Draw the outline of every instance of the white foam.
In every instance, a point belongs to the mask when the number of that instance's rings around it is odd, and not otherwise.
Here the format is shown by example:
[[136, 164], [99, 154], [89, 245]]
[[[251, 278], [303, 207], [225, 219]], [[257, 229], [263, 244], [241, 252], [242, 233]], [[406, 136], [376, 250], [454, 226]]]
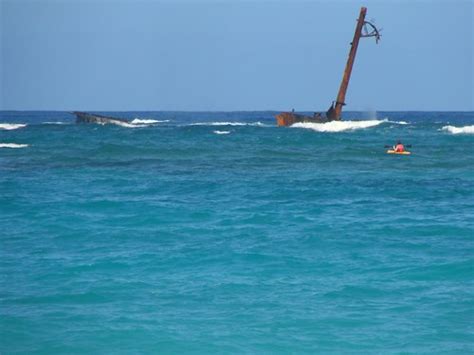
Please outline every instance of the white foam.
[[108, 123], [109, 123], [129, 128], [139, 128], [148, 127], [153, 124], [158, 123], [165, 122], [169, 122], [169, 120], [162, 120], [144, 119], [140, 119], [136, 118], [130, 122], [121, 121], [117, 120], [109, 120]]
[[268, 126], [260, 122], [252, 122], [248, 123], [244, 122], [200, 122], [196, 123], [193, 123], [189, 125], [196, 126], [263, 126], [261, 127]]
[[111, 120], [108, 122], [119, 126], [130, 128], [136, 128], [147, 127], [150, 125], [144, 124], [135, 124], [127, 122], [115, 120]]
[[409, 123], [405, 121], [388, 121], [386, 122], [402, 125], [408, 125]]
[[46, 122], [43, 122], [43, 124], [47, 124], [62, 125], [69, 124], [68, 122], [54, 121], [50, 121]]
[[134, 124], [150, 124], [163, 123], [171, 121], [169, 120], [161, 120], [147, 119], [143, 119], [135, 118], [129, 123]]
[[0, 143], [0, 148], [11, 148], [15, 149], [20, 148], [25, 148], [29, 146], [28, 144], [24, 144], [6, 143]]
[[212, 132], [219, 135], [224, 135], [232, 133], [229, 131], [222, 131], [216, 130]]
[[20, 124], [4, 123], [0, 123], [0, 129], [7, 130], [12, 130], [22, 128], [27, 126], [27, 124]]
[[447, 126], [442, 127], [442, 130], [445, 130], [453, 134], [474, 134], [474, 125], [459, 127], [449, 125]]
[[307, 122], [295, 123], [290, 127], [299, 128], [304, 128], [313, 130], [319, 132], [339, 132], [343, 131], [352, 130], [363, 129], [376, 126], [382, 123], [387, 122], [387, 120], [366, 120], [364, 121], [332, 121], [324, 123], [313, 123]]

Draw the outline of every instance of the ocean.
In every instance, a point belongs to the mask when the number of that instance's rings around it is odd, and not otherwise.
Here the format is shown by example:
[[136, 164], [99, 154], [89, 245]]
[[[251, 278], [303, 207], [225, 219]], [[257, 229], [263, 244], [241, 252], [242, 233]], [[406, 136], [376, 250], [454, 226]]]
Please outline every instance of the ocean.
[[[474, 353], [474, 112], [344, 112], [344, 122], [276, 127], [272, 112], [104, 112], [133, 121], [123, 125], [78, 125], [68, 112], [29, 112], [1, 111], [0, 124], [0, 354], [24, 353], [67, 354], [168, 353]], [[399, 140], [410, 146], [411, 156], [388, 155], [385, 147]]]

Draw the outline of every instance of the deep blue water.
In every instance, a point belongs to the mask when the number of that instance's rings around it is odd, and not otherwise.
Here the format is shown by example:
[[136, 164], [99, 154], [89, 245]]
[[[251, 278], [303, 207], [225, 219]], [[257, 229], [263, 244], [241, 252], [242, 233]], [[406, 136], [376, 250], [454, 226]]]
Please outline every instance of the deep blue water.
[[[123, 112], [115, 116], [166, 121], [134, 128], [113, 125], [74, 125], [73, 116], [64, 112], [0, 112], [0, 353], [474, 353], [474, 112], [377, 112], [377, 121], [365, 122], [366, 128], [342, 130], [327, 125], [306, 128], [276, 128], [272, 112], [233, 112], [234, 113]], [[412, 156], [385, 155], [385, 146], [399, 139], [411, 146]], [[375, 120], [375, 114], [345, 113], [345, 120]], [[17, 129], [5, 124], [28, 124]], [[232, 122], [234, 125], [216, 125], [216, 122]]]

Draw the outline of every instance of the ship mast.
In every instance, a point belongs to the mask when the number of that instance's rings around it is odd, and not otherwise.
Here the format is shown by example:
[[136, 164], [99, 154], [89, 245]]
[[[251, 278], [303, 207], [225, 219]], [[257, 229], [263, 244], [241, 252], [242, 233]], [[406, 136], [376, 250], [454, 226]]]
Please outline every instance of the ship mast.
[[320, 113], [316, 113], [312, 116], [307, 116], [295, 113], [294, 110], [291, 112], [284, 112], [280, 113], [275, 116], [278, 126], [290, 126], [298, 122], [302, 122], [323, 123], [329, 121], [341, 119], [342, 108], [345, 104], [345, 98], [355, 58], [360, 38], [367, 37], [375, 37], [377, 44], [380, 39], [380, 31], [370, 22], [365, 20], [367, 8], [361, 7], [360, 12], [355, 31], [344, 73], [340, 86], [336, 102], [333, 101], [325, 116]]
[[[342, 108], [345, 104], [345, 98], [354, 62], [360, 38], [363, 37], [376, 37], [377, 42], [381, 36], [375, 26], [369, 22], [365, 21], [367, 9], [366, 7], [361, 7], [360, 14], [357, 23], [351, 47], [341, 83], [335, 105], [331, 107], [327, 114], [328, 118], [334, 120], [340, 120], [341, 116]], [[373, 31], [369, 33], [366, 28], [366, 24], [370, 26]], [[362, 32], [364, 27], [365, 33]]]

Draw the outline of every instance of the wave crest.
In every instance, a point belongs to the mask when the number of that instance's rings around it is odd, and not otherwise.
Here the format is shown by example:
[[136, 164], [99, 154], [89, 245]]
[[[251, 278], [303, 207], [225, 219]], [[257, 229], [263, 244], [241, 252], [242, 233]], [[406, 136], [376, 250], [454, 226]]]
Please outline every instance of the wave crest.
[[229, 131], [222, 131], [216, 130], [212, 132], [219, 135], [224, 135], [232, 133]]
[[[110, 120], [108, 123], [117, 125], [122, 127], [131, 128], [136, 128], [147, 127], [150, 125], [144, 124], [135, 124], [128, 122], [121, 121], [115, 120]], [[100, 123], [101, 125], [105, 125], [107, 123]]]
[[24, 144], [6, 143], [0, 143], [0, 148], [10, 148], [14, 149], [21, 148], [25, 148], [29, 146], [28, 144]]
[[0, 129], [7, 130], [12, 130], [22, 128], [27, 126], [27, 124], [20, 124], [4, 123], [0, 123]]
[[293, 124], [291, 127], [296, 128], [304, 128], [313, 130], [319, 132], [339, 132], [351, 130], [363, 129], [376, 126], [382, 123], [387, 122], [387, 120], [367, 120], [363, 121], [332, 121], [324, 123], [320, 123], [302, 122]]
[[447, 131], [453, 134], [474, 134], [474, 125], [459, 127], [449, 125], [447, 126], [442, 127], [442, 131], [443, 130]]
[[136, 118], [129, 122], [128, 122], [116, 120], [110, 120], [108, 123], [114, 124], [122, 127], [131, 128], [139, 128], [148, 127], [153, 124], [165, 122], [169, 122], [169, 120], [162, 120], [144, 119], [140, 119]]

